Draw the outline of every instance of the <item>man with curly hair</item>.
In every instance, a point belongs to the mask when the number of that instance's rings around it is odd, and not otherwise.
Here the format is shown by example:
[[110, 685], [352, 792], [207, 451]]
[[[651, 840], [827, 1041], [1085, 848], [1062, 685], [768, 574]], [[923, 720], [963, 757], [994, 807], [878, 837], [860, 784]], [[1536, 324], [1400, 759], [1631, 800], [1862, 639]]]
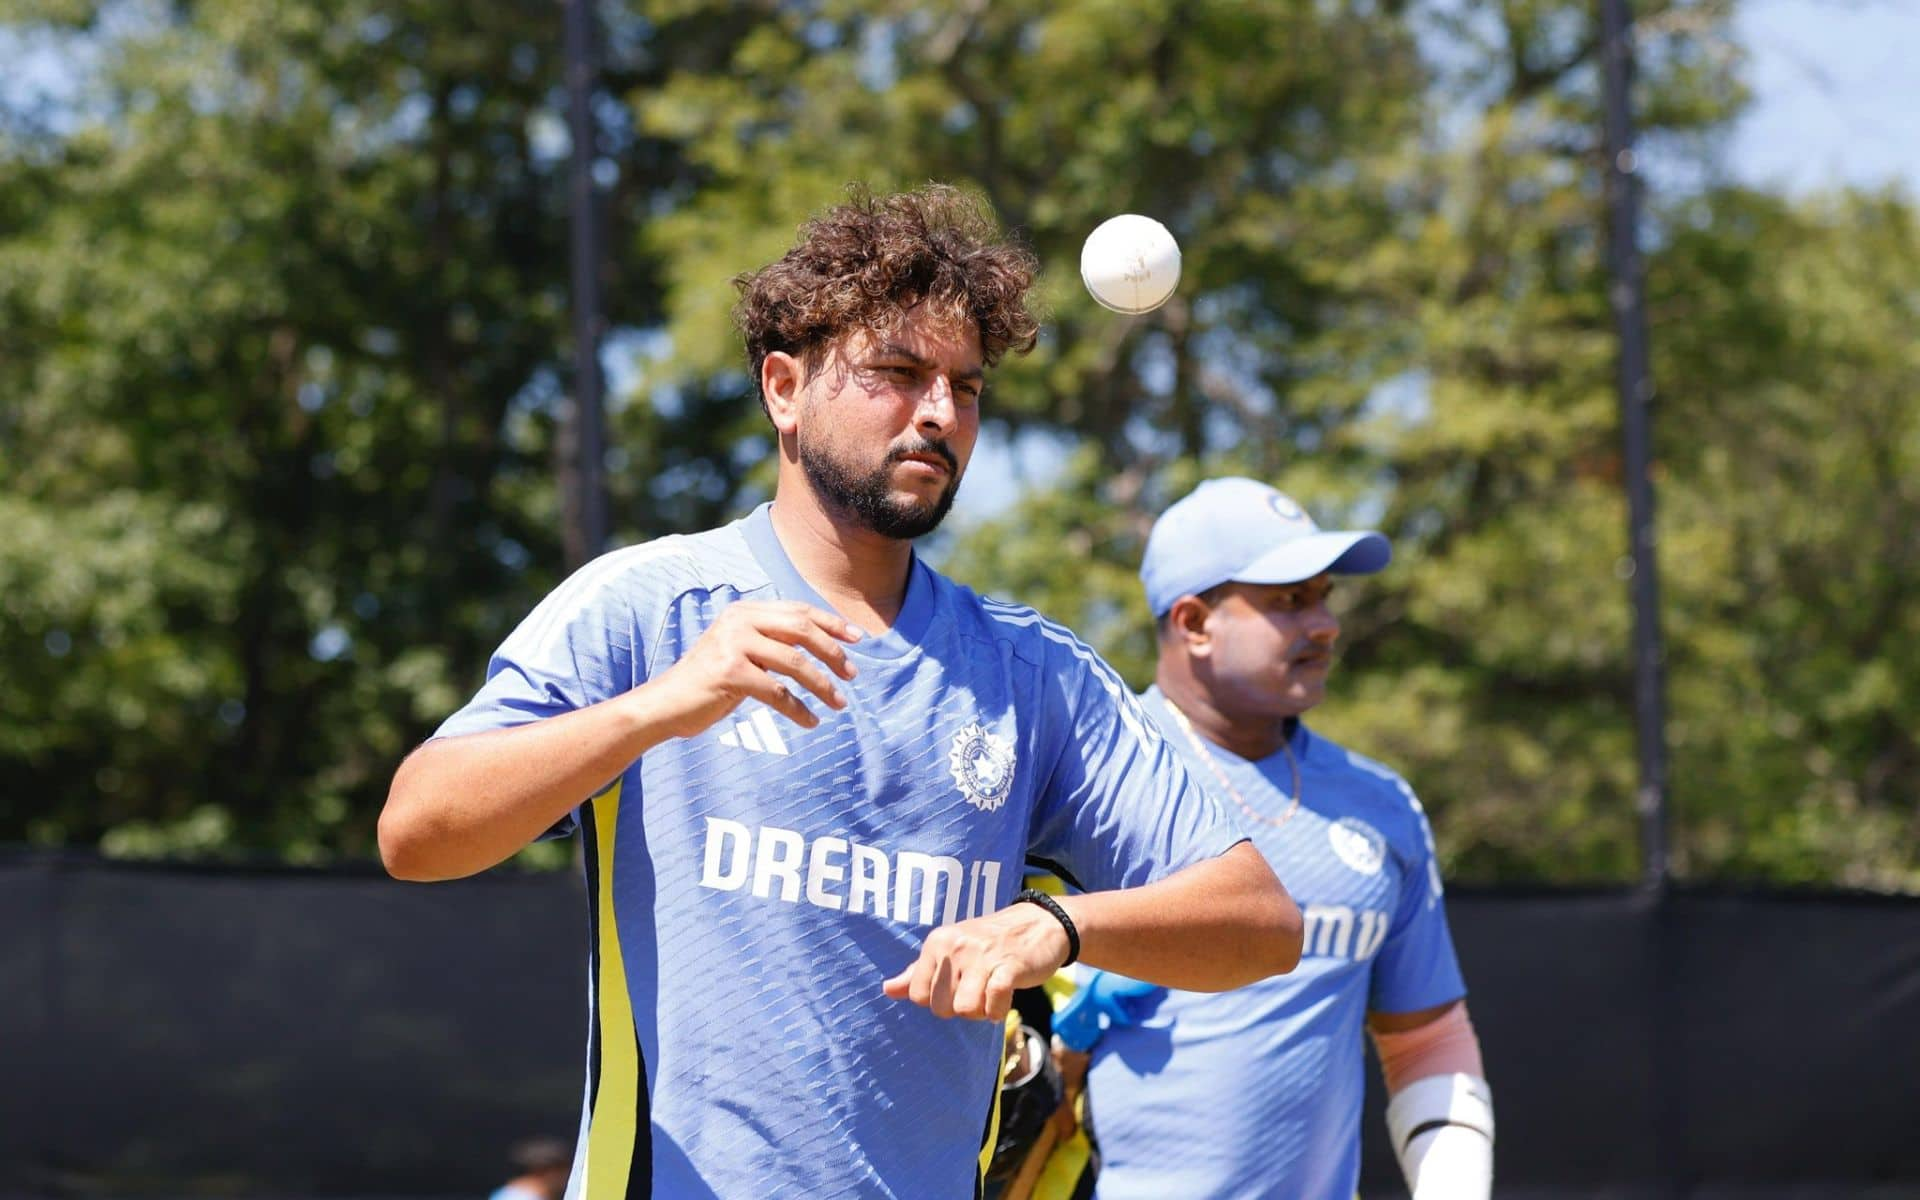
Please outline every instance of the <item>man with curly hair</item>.
[[[779, 445], [774, 501], [724, 528], [617, 550], [589, 564], [544, 600], [496, 652], [482, 690], [399, 768], [379, 827], [383, 859], [398, 878], [442, 880], [484, 870], [544, 833], [581, 832], [593, 916], [588, 1086], [568, 1197], [962, 1197], [976, 1194], [990, 1139], [1002, 1024], [1014, 989], [1039, 983], [1076, 956], [1132, 976], [1198, 990], [1229, 988], [1292, 967], [1300, 951], [1300, 916], [1259, 854], [1187, 774], [1118, 677], [1070, 634], [1028, 609], [979, 597], [920, 563], [911, 545], [947, 512], [975, 444], [985, 373], [1007, 353], [1031, 349], [1038, 325], [1026, 306], [1035, 260], [1001, 236], [981, 203], [946, 187], [880, 198], [859, 197], [812, 220], [783, 259], [737, 281], [749, 367]], [[1016, 891], [1027, 860], [1044, 861], [1087, 892], [1064, 900]]]

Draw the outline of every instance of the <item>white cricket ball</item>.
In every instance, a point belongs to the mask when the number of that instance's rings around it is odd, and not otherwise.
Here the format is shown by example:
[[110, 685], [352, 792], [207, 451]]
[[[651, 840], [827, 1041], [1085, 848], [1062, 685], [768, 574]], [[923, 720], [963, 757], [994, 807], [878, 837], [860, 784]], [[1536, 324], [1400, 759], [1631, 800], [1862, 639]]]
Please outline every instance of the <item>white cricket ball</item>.
[[1180, 277], [1181, 255], [1177, 242], [1165, 226], [1152, 218], [1136, 214], [1121, 214], [1104, 221], [1088, 235], [1081, 252], [1081, 273], [1084, 284], [1095, 300], [1114, 311], [1135, 316], [1156, 309], [1171, 297]]

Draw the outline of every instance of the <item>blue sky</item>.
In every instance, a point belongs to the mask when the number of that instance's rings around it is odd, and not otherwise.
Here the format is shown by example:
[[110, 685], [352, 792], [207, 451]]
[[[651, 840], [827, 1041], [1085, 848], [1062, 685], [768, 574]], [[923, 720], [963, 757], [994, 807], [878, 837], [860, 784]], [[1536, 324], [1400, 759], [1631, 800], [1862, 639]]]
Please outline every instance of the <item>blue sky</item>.
[[1747, 77], [1755, 101], [1730, 146], [1730, 165], [1742, 180], [1784, 186], [1795, 191], [1819, 190], [1847, 184], [1873, 186], [1896, 181], [1920, 197], [1920, 72], [1912, 63], [1920, 47], [1920, 0], [1743, 0], [1738, 21], [1739, 36], [1750, 54]]

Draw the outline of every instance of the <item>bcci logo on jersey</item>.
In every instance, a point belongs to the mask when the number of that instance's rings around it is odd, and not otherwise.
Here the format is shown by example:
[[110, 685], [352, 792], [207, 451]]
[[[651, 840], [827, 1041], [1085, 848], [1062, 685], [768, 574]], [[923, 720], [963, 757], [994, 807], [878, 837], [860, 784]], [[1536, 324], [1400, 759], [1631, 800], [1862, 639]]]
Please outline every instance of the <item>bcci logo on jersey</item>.
[[986, 730], [979, 722], [972, 722], [955, 734], [949, 753], [950, 770], [957, 786], [969, 803], [984, 811], [994, 811], [1001, 807], [1009, 796], [1014, 775], [1015, 751], [1010, 741]]
[[1344, 817], [1328, 827], [1328, 837], [1331, 848], [1344, 864], [1361, 875], [1371, 876], [1379, 873], [1384, 866], [1386, 849], [1384, 837], [1369, 824], [1352, 817]]

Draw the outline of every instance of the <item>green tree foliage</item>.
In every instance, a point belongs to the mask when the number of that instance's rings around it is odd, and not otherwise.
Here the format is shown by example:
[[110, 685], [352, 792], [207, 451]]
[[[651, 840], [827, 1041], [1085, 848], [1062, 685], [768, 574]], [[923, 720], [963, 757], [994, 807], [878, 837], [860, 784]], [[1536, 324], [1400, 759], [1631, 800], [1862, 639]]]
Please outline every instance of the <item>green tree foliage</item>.
[[[733, 276], [781, 252], [799, 221], [858, 180], [879, 190], [939, 178], [978, 188], [1043, 257], [1048, 324], [1037, 353], [1002, 367], [986, 401], [997, 434], [1068, 448], [1061, 470], [997, 519], [961, 521], [935, 551], [957, 576], [1065, 619], [1144, 684], [1154, 648], [1132, 573], [1152, 514], [1208, 473], [1252, 472], [1294, 490], [1325, 523], [1368, 522], [1395, 536], [1396, 567], [1343, 590], [1348, 647], [1321, 727], [1404, 770], [1430, 805], [1449, 867], [1471, 878], [1626, 879], [1636, 870], [1624, 513], [1602, 222], [1593, 10], [1587, 0], [1171, 0], [636, 2], [603, 6], [609, 49], [599, 151], [612, 232], [604, 279], [621, 358], [611, 478], [618, 541], [714, 523], [765, 492], [770, 444], [727, 323]], [[565, 138], [558, 14], [549, 4], [458, 12], [408, 1], [0, 4], [0, 30], [51, 38], [88, 63], [79, 95], [44, 112], [0, 102], [0, 656], [13, 682], [0, 704], [0, 837], [143, 848], [364, 853], [392, 764], [473, 685], [486, 652], [560, 572], [551, 425], [567, 376]], [[1651, 0], [1637, 5], [1638, 113], [1651, 159], [1690, 187], [1655, 193], [1647, 229], [1678, 864], [1689, 874], [1920, 885], [1913, 803], [1915, 505], [1914, 210], [1900, 195], [1796, 202], [1711, 183], [1714, 139], [1741, 105], [1729, 0]], [[1182, 239], [1186, 273], [1176, 301], [1138, 321], [1100, 311], [1077, 284], [1083, 234], [1117, 211], [1151, 212]]]
[[[1429, 140], [1394, 207], [1395, 233], [1359, 255], [1322, 262], [1330, 290], [1376, 297], [1381, 323], [1337, 327], [1339, 358], [1390, 363], [1366, 404], [1317, 437], [1228, 413], [1228, 434], [1160, 476], [1177, 495], [1198, 475], [1250, 470], [1289, 486], [1327, 522], [1372, 521], [1395, 536], [1398, 558], [1389, 574], [1347, 585], [1347, 651], [1322, 728], [1404, 769], [1434, 810], [1448, 867], [1469, 878], [1626, 879], [1637, 870], [1625, 534], [1590, 32], [1569, 6], [1508, 5], [1451, 31], [1475, 87], [1455, 113], [1457, 133]], [[1648, 233], [1669, 685], [1677, 868], [1687, 875], [1915, 887], [1920, 875], [1911, 778], [1917, 711], [1900, 647], [1911, 643], [1914, 419], [1910, 348], [1891, 330], [1909, 317], [1914, 293], [1913, 208], [1898, 196], [1796, 205], [1727, 186], [1655, 201]], [[1088, 520], [1104, 503], [1137, 507], [1157, 489], [1113, 488], [1102, 471], [1081, 469], [1058, 496], [1037, 496], [963, 546], [955, 564], [1081, 624], [1143, 682], [1144, 612], [1126, 630], [1103, 632], [1121, 594], [1091, 590], [1111, 577], [1017, 547], [1070, 544], [1079, 530], [1129, 528], [1127, 535], [1096, 541], [1118, 565], [1138, 560], [1142, 520]], [[1642, 17], [1642, 109], [1650, 143], [1684, 164], [1738, 104], [1718, 6], [1674, 7]], [[1278, 472], [1248, 442], [1288, 447]]]
[[1915, 818], [1920, 608], [1914, 598], [1920, 546], [1920, 360], [1909, 336], [1920, 299], [1920, 218], [1903, 196], [1846, 196], [1797, 205], [1734, 191], [1678, 207], [1654, 298], [1662, 351], [1656, 369], [1684, 385], [1665, 389], [1662, 448], [1664, 562], [1673, 575], [1671, 623], [1674, 767], [1689, 867], [1742, 875], [1911, 888], [1920, 884], [1920, 825]]
[[[73, 4], [8, 11], [9, 29], [64, 48], [76, 91], [48, 119], [13, 113], [0, 148], [0, 296], [4, 433], [0, 649], [15, 684], [0, 702], [0, 836], [138, 850], [242, 846], [298, 854], [369, 851], [374, 814], [397, 759], [470, 689], [490, 649], [558, 571], [549, 445], [567, 346], [566, 148], [558, 21], [550, 5], [505, 5], [458, 12], [437, 5], [364, 1], [341, 4]], [[644, 266], [627, 260], [608, 272], [612, 319], [635, 326], [654, 319]], [[671, 152], [609, 121], [608, 140], [627, 168], [672, 183]], [[644, 207], [644, 192], [631, 183], [610, 189], [617, 212]], [[636, 59], [612, 77], [638, 79], [658, 66]]]
[[[962, 0], [939, 4], [840, 3], [777, 6], [722, 73], [683, 71], [632, 100], [643, 130], [681, 143], [703, 177], [701, 188], [642, 232], [665, 263], [672, 344], [668, 376], [709, 376], [738, 368], [726, 321], [733, 275], [783, 251], [800, 216], [840, 198], [849, 179], [883, 190], [939, 177], [976, 186], [1047, 261], [1043, 300], [1051, 316], [1042, 353], [996, 378], [992, 415], [1010, 430], [1040, 426], [1089, 440], [1122, 465], [1205, 448], [1212, 405], [1269, 416], [1300, 436], [1363, 401], [1370, 360], [1328, 353], [1306, 362], [1298, 347], [1337, 321], [1365, 321], [1368, 297], [1327, 287], [1321, 260], [1361, 254], [1392, 226], [1384, 163], [1419, 133], [1424, 76], [1411, 27], [1392, 4], [1072, 1], [1039, 7]], [[1087, 230], [1120, 210], [1155, 213], [1182, 239], [1186, 289], [1153, 323], [1127, 324], [1096, 307], [1078, 286], [1077, 253]], [[1312, 402], [1279, 403], [1278, 395], [1311, 377]]]
[[[1452, 867], [1480, 878], [1627, 876], [1635, 869], [1629, 629], [1620, 452], [1595, 155], [1586, 68], [1544, 92], [1511, 87], [1445, 161], [1447, 195], [1421, 244], [1429, 278], [1408, 290], [1422, 297], [1416, 363], [1428, 401], [1384, 437], [1394, 488], [1382, 520], [1398, 539], [1402, 569], [1362, 588], [1346, 695], [1329, 715], [1336, 730], [1406, 766], [1438, 810]], [[1914, 697], [1896, 687], [1899, 629], [1915, 620], [1913, 606], [1875, 587], [1879, 610], [1862, 623], [1831, 579], [1795, 579], [1810, 566], [1872, 580], [1879, 568], [1841, 564], [1866, 530], [1912, 526], [1911, 489], [1885, 481], [1913, 464], [1915, 408], [1894, 341], [1870, 370], [1880, 391], [1834, 388], [1836, 365], [1861, 359], [1834, 332], [1877, 336], [1845, 314], [1913, 292], [1912, 210], [1901, 201], [1795, 206], [1726, 186], [1654, 200], [1647, 229], [1649, 316], [1655, 347], [1656, 476], [1671, 726], [1670, 788], [1677, 868], [1686, 875], [1908, 886], [1920, 881], [1911, 789], [1890, 782], [1913, 756]], [[1681, 156], [1685, 139], [1724, 122], [1738, 91], [1710, 68], [1727, 57], [1705, 6], [1642, 21], [1643, 95], [1650, 146]], [[1842, 729], [1815, 717], [1836, 689], [1860, 697]], [[1849, 459], [1881, 437], [1876, 478], [1850, 478]], [[1883, 561], [1894, 576], [1914, 560], [1895, 538]]]

